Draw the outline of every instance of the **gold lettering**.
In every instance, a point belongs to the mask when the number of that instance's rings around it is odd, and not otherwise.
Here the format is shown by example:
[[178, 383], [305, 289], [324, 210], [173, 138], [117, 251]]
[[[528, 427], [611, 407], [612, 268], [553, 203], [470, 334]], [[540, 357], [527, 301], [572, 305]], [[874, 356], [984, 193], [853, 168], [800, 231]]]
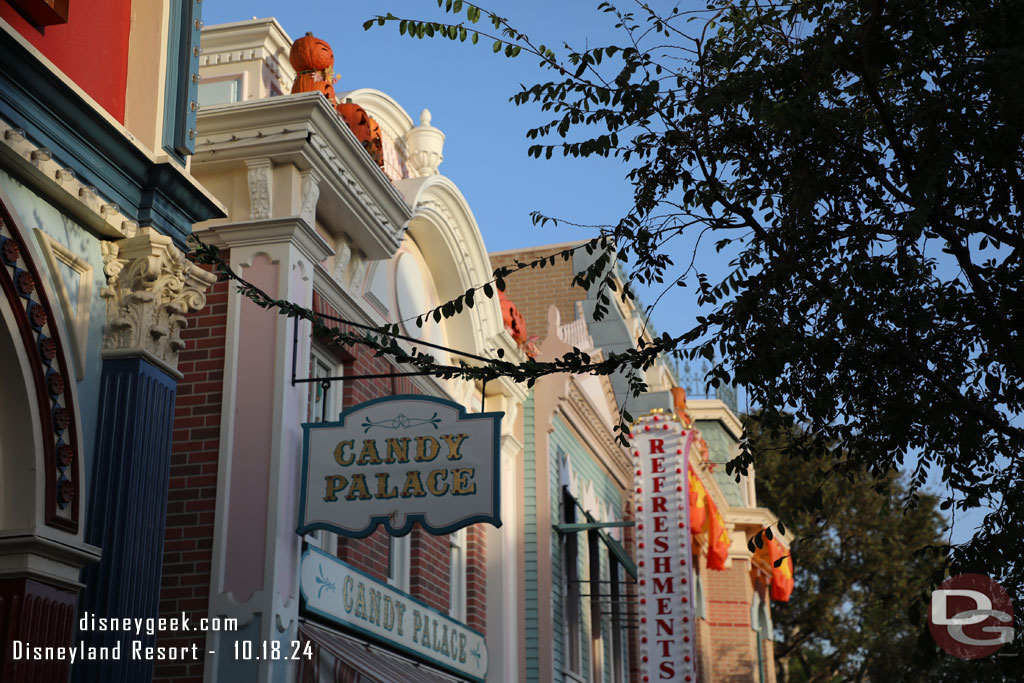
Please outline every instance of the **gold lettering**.
[[450, 460], [460, 460], [462, 456], [460, 452], [460, 448], [463, 442], [468, 438], [468, 434], [452, 434], [448, 435], [442, 435], [442, 438], [448, 447], [448, 453], [447, 458]]
[[392, 486], [389, 492], [388, 485], [389, 473], [376, 473], [377, 483], [377, 499], [389, 499], [397, 497], [398, 495], [397, 487]]
[[337, 496], [337, 492], [342, 491], [349, 482], [343, 475], [328, 475], [324, 477], [326, 482], [326, 492], [323, 500], [326, 502], [334, 502], [338, 500]]
[[476, 484], [472, 480], [475, 473], [475, 468], [457, 468], [452, 470], [453, 481], [451, 489], [452, 495], [469, 495], [476, 493]]
[[366, 607], [366, 603], [365, 586], [361, 581], [358, 585], [356, 603], [354, 615], [357, 617], [365, 620], [367, 618]]
[[344, 498], [350, 502], [357, 499], [365, 500], [373, 498], [368, 489], [365, 475], [361, 474], [354, 474], [351, 479], [351, 486], [349, 492]]
[[443, 489], [438, 483], [438, 479], [443, 480], [447, 478], [448, 471], [444, 469], [439, 469], [429, 472], [427, 479], [427, 487], [430, 493], [436, 496], [442, 496], [448, 491], [448, 484], [444, 482]]
[[428, 462], [434, 460], [438, 454], [440, 449], [440, 444], [433, 436], [420, 436], [416, 437], [417, 451], [415, 458], [416, 462]]
[[386, 455], [384, 462], [388, 464], [401, 463], [409, 463], [408, 450], [410, 440], [407, 436], [401, 438], [388, 438], [386, 441], [387, 448]]
[[338, 443], [334, 451], [334, 457], [340, 466], [349, 466], [354, 462], [355, 456], [353, 451], [346, 460], [345, 447], [352, 449], [354, 444], [353, 440], [346, 440]]
[[381, 464], [382, 462], [377, 451], [376, 442], [371, 439], [366, 439], [363, 443], [362, 449], [357, 462], [358, 465], [375, 464]]
[[401, 494], [401, 498], [418, 497], [424, 497], [426, 496], [420, 476], [419, 472], [415, 470], [407, 471], [407, 476]]

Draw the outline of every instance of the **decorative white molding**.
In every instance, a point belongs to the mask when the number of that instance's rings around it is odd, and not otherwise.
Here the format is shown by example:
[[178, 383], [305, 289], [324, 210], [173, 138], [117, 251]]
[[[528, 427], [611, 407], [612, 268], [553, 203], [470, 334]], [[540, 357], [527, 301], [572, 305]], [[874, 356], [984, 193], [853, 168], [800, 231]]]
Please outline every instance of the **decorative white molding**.
[[267, 218], [271, 217], [272, 182], [273, 168], [269, 158], [246, 160], [248, 185], [250, 200], [250, 219], [254, 220]]
[[361, 207], [373, 217], [379, 226], [387, 230], [396, 241], [400, 241], [403, 227], [394, 224], [376, 202], [372, 201], [363, 187], [356, 179], [335, 153], [326, 139], [320, 135], [312, 133], [309, 139], [311, 145], [321, 157], [325, 159], [330, 170], [348, 189], [355, 197]]
[[368, 264], [366, 256], [361, 251], [355, 255], [352, 275], [348, 285], [357, 292], [361, 292]]
[[341, 237], [338, 241], [336, 249], [337, 254], [335, 267], [332, 276], [335, 281], [345, 289], [348, 283], [348, 269], [351, 259], [353, 251], [351, 245], [345, 237]]
[[[317, 93], [302, 93], [294, 95], [248, 100], [203, 108], [199, 113], [197, 150], [192, 159], [192, 172], [201, 175], [207, 164], [222, 170], [231, 161], [241, 167], [250, 160], [264, 158], [284, 167], [293, 165], [300, 171], [312, 168], [320, 175], [317, 225], [335, 239], [346, 232], [356, 247], [373, 260], [390, 259], [398, 247], [411, 212], [408, 205], [324, 97]], [[247, 220], [249, 216], [231, 216], [232, 220]]]
[[[86, 368], [86, 352], [88, 336], [93, 277], [93, 266], [40, 229], [36, 228], [35, 233], [48, 266], [60, 306], [67, 322], [66, 326], [76, 372], [76, 376], [79, 381], [84, 380]], [[68, 290], [58, 263], [62, 263], [78, 276], [78, 289], [76, 299], [72, 303]]]
[[108, 285], [100, 293], [107, 305], [107, 321], [104, 332], [103, 356], [143, 355], [175, 376], [180, 376], [176, 369], [178, 354], [186, 346], [179, 333], [187, 324], [186, 313], [202, 309], [206, 302], [206, 289], [216, 281], [216, 277], [186, 259], [184, 253], [174, 247], [170, 238], [147, 227], [141, 229], [136, 237], [101, 244]]
[[315, 227], [316, 213], [316, 208], [320, 193], [320, 187], [321, 177], [314, 169], [310, 169], [302, 173], [301, 178], [301, 204], [300, 215], [311, 227]]
[[[37, 145], [28, 138], [23, 130], [13, 127], [0, 118], [0, 155], [10, 158], [16, 165], [19, 171], [29, 176], [46, 195], [90, 230], [101, 235], [112, 238], [131, 237], [138, 224], [119, 208], [117, 204], [98, 194], [96, 188], [77, 179], [74, 171], [54, 159], [47, 148]], [[14, 169], [6, 168], [7, 172], [12, 173]]]

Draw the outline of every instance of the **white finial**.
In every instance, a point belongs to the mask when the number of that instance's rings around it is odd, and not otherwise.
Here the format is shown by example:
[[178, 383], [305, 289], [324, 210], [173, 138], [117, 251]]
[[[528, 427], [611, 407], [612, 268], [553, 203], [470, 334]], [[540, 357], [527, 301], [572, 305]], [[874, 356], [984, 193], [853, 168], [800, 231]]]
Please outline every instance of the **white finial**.
[[420, 125], [413, 128], [406, 134], [406, 143], [408, 151], [407, 160], [414, 177], [423, 177], [438, 174], [438, 167], [443, 160], [443, 147], [445, 136], [441, 131], [431, 125], [432, 116], [429, 110], [425, 108], [420, 113]]

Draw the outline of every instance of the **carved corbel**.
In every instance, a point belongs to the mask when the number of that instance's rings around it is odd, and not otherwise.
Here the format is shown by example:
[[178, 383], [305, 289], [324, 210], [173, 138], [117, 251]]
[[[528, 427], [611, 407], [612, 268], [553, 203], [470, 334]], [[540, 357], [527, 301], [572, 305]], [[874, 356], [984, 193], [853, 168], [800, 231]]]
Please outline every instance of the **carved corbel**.
[[271, 217], [271, 208], [273, 169], [270, 159], [262, 158], [247, 161], [247, 176], [250, 199], [250, 218], [254, 220]]
[[301, 204], [300, 215], [310, 227], [315, 227], [316, 207], [320, 193], [320, 186], [321, 176], [314, 169], [310, 169], [302, 173], [301, 180]]
[[143, 356], [176, 376], [178, 353], [186, 347], [180, 333], [187, 325], [186, 313], [203, 309], [206, 303], [206, 289], [216, 281], [216, 276], [200, 268], [186, 258], [184, 253], [175, 247], [170, 238], [148, 227], [140, 229], [138, 236], [113, 242], [102, 242], [102, 248], [107, 286], [101, 290], [101, 296], [106, 301], [107, 319], [104, 331], [103, 356]]

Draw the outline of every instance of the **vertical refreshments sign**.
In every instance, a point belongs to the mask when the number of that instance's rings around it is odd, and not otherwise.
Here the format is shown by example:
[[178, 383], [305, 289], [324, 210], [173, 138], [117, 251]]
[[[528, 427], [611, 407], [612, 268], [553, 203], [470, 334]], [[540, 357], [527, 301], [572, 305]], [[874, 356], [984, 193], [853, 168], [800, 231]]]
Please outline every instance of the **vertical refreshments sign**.
[[689, 515], [687, 464], [694, 431], [682, 431], [679, 422], [672, 416], [655, 412], [639, 419], [630, 435], [635, 472], [634, 491], [636, 526], [642, 681], [696, 681], [696, 658]]

